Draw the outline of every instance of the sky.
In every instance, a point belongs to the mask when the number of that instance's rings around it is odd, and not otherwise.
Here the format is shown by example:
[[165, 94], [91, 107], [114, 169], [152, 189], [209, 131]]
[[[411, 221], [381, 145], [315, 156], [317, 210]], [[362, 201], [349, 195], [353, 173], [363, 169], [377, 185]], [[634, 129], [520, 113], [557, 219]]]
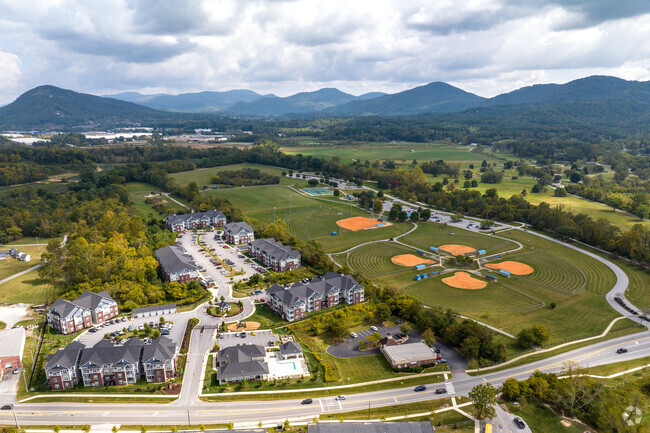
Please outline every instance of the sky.
[[7, 104], [26, 91], [43, 83], [98, 95], [132, 91], [144, 93], [177, 93], [244, 88], [282, 96], [331, 86], [356, 95], [372, 91], [392, 93], [435, 81], [444, 81], [468, 91], [488, 97], [537, 83], [562, 83], [590, 75], [611, 75], [631, 80], [650, 80], [650, 0], [431, 0], [427, 1], [339, 0], [0, 0], [0, 104]]

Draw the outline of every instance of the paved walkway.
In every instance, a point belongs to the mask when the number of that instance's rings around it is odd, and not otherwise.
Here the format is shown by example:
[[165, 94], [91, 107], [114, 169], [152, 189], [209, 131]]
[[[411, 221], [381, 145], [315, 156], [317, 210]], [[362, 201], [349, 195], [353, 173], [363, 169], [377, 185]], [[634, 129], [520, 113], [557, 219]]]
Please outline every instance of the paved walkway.
[[42, 267], [42, 264], [38, 264], [25, 270], [17, 273], [1, 280], [0, 281], [0, 285], [25, 274], [38, 269]]

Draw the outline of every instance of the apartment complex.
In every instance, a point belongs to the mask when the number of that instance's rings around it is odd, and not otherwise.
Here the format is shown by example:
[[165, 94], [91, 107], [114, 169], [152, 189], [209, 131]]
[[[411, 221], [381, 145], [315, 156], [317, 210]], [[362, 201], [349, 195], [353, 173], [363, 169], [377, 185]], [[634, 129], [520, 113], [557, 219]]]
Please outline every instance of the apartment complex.
[[104, 291], [97, 293], [85, 291], [77, 299], [70, 301], [62, 299], [58, 299], [53, 303], [48, 312], [47, 317], [49, 326], [63, 334], [73, 333], [94, 325], [99, 325], [116, 316], [119, 312], [117, 304], [108, 293]]
[[209, 211], [178, 215], [176, 214], [168, 215], [165, 219], [167, 228], [172, 231], [177, 232], [188, 230], [198, 229], [212, 226], [219, 227], [223, 227], [226, 223], [226, 218], [223, 212], [213, 209]]
[[200, 275], [198, 267], [191, 257], [186, 252], [182, 246], [175, 244], [175, 245], [164, 247], [155, 251], [156, 257], [160, 265], [163, 276], [166, 281], [184, 283], [194, 280], [198, 280]]
[[248, 223], [244, 222], [232, 222], [224, 225], [224, 233], [225, 241], [231, 244], [237, 245], [246, 244], [250, 242], [254, 241], [254, 230]]
[[269, 267], [276, 272], [282, 272], [299, 268], [301, 264], [301, 256], [298, 251], [286, 246], [272, 238], [255, 240], [248, 243], [250, 256], [263, 265]]

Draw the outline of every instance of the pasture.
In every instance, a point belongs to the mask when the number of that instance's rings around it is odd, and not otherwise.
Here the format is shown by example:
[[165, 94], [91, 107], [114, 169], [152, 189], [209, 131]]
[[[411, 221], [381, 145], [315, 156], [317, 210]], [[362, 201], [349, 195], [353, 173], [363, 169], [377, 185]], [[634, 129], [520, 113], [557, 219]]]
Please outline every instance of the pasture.
[[198, 186], [211, 185], [210, 179], [219, 173], [225, 171], [235, 171], [247, 168], [257, 169], [264, 173], [280, 176], [280, 183], [290, 185], [295, 184], [298, 180], [288, 178], [281, 175], [283, 171], [289, 170], [276, 167], [249, 163], [242, 163], [240, 164], [234, 164], [215, 167], [199, 168], [194, 170], [175, 173], [169, 175], [169, 177], [175, 180], [178, 185], [185, 186], [192, 182], [197, 182]]

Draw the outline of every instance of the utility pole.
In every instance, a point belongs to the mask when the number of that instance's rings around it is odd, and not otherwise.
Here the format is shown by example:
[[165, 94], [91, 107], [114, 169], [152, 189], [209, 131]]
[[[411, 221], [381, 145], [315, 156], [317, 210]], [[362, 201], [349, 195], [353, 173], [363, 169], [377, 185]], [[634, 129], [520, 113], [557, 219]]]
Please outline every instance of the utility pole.
[[24, 380], [25, 390], [26, 391], [28, 392], [29, 391], [28, 386], [26, 381], [25, 370], [24, 368], [21, 368], [22, 375]]
[[191, 426], [190, 417], [189, 409], [187, 410], [188, 426], [188, 430], [191, 430]]
[[20, 431], [20, 427], [18, 423], [16, 414], [14, 410], [14, 406], [12, 403], [11, 408], [14, 418], [15, 422], [17, 431]]

